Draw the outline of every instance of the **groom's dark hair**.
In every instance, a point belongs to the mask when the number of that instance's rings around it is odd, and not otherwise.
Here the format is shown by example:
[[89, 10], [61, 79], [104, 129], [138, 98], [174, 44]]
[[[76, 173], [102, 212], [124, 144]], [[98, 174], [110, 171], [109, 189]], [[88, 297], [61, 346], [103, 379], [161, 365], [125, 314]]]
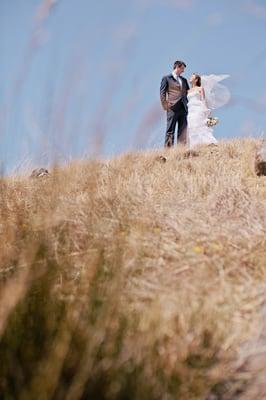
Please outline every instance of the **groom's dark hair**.
[[177, 68], [175, 67], [180, 67], [184, 66], [186, 69], [186, 65], [185, 62], [178, 60], [174, 62], [173, 69]]

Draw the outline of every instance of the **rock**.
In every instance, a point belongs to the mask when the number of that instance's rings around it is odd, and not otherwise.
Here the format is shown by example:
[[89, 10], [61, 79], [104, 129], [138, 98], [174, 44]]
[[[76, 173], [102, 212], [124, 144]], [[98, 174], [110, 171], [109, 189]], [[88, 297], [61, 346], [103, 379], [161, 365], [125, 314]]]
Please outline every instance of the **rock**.
[[266, 143], [264, 143], [257, 149], [255, 157], [255, 171], [258, 176], [266, 176]]
[[31, 174], [30, 177], [31, 178], [38, 178], [42, 177], [49, 176], [49, 173], [47, 169], [43, 168], [37, 168], [39, 169], [34, 169]]
[[156, 156], [156, 160], [161, 162], [164, 163], [168, 160], [167, 159], [165, 156], [161, 155], [157, 157]]

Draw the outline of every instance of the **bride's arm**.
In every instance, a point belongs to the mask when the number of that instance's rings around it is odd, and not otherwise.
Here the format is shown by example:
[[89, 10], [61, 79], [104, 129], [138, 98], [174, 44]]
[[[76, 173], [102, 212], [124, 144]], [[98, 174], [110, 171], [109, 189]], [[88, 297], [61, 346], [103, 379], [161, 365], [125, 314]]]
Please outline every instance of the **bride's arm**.
[[202, 86], [200, 92], [201, 100], [204, 101], [206, 104], [206, 101], [205, 92], [203, 87]]
[[208, 115], [210, 114], [210, 110], [208, 106], [206, 98], [205, 91], [203, 87], [201, 87], [200, 95], [201, 99], [204, 103], [206, 107], [208, 110]]

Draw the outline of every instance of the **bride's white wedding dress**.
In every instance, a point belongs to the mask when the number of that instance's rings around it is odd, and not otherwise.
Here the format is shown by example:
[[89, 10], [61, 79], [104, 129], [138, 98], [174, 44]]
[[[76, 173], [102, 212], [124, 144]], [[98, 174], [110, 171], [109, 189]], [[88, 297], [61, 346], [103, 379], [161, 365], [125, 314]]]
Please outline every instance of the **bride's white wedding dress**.
[[187, 136], [189, 148], [191, 148], [197, 145], [206, 144], [217, 144], [217, 140], [213, 135], [213, 128], [207, 126], [206, 122], [210, 112], [204, 100], [201, 99], [201, 94], [197, 89], [188, 93], [188, 119]]
[[205, 92], [205, 100], [201, 98], [201, 96], [198, 90], [190, 91], [187, 96], [188, 98], [188, 112], [187, 141], [190, 149], [191, 148], [197, 145], [206, 144], [217, 144], [217, 140], [213, 134], [213, 128], [207, 126], [207, 119], [211, 111], [225, 105], [230, 100], [231, 94], [227, 87], [220, 83], [223, 80], [229, 77], [229, 75], [216, 75], [213, 74], [209, 75], [205, 75], [201, 77], [202, 86]]

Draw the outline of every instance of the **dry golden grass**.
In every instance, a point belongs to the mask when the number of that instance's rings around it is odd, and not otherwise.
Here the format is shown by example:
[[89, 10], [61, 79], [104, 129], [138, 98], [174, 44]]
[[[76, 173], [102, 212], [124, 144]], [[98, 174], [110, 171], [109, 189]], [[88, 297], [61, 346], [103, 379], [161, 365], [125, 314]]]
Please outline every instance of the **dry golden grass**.
[[265, 348], [262, 318], [266, 296], [266, 237], [266, 178], [255, 176], [254, 169], [255, 140], [235, 140], [212, 147], [201, 147], [198, 156], [186, 157], [182, 147], [162, 152], [168, 158], [165, 163], [158, 161], [159, 151], [127, 154], [107, 162], [94, 161], [74, 163], [64, 168], [55, 168], [49, 178], [34, 179], [14, 177], [1, 180], [0, 263], [0, 387], [1, 399], [67, 400], [88, 399], [157, 399], [170, 400], [263, 398], [263, 384], [259, 387], [260, 395], [254, 393], [254, 384], [266, 367], [266, 362], [256, 358]]

